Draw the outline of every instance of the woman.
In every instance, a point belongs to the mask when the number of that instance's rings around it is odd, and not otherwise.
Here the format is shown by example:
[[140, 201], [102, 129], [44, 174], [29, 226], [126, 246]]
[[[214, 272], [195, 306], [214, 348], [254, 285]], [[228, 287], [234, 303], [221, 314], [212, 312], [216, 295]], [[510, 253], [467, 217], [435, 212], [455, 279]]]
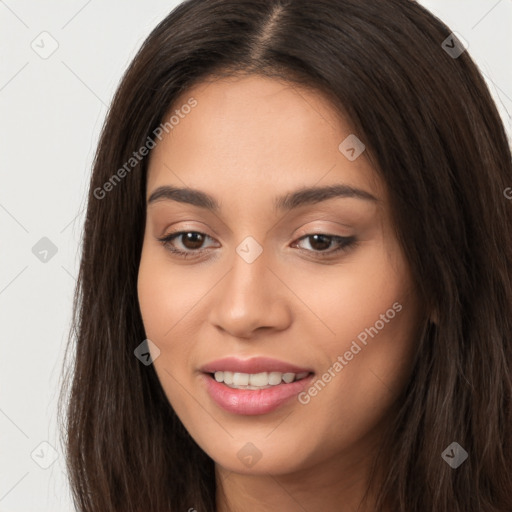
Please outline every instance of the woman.
[[92, 173], [75, 310], [76, 353], [69, 398], [66, 445], [72, 489], [78, 511], [234, 511], [286, 510], [498, 512], [512, 509], [511, 439], [512, 353], [512, 204], [504, 193], [512, 183], [511, 153], [501, 121], [486, 86], [464, 46], [443, 23], [413, 1], [190, 0], [179, 5], [149, 36], [122, 79], [105, 124]]

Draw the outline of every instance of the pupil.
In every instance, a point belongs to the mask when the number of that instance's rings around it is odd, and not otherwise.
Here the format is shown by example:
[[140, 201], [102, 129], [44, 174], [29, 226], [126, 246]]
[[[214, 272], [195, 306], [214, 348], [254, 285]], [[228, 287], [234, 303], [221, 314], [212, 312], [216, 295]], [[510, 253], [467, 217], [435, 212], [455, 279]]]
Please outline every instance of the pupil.
[[185, 234], [185, 236], [184, 245], [189, 249], [196, 249], [200, 248], [203, 242], [202, 234], [194, 232], [190, 232]]
[[329, 248], [330, 244], [331, 241], [329, 236], [324, 235], [320, 235], [316, 234], [318, 235], [312, 235], [313, 241], [313, 243], [310, 242], [312, 247], [315, 249], [320, 250], [324, 250], [328, 248]]

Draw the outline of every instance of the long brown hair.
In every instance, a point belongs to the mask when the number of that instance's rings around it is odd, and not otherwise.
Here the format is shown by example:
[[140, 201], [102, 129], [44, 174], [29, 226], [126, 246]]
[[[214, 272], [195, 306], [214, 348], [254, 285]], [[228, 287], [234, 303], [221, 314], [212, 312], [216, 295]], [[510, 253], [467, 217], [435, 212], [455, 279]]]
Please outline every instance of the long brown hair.
[[[512, 159], [504, 128], [485, 83], [469, 55], [451, 38], [449, 28], [416, 2], [407, 0], [187, 0], [170, 13], [150, 34], [124, 75], [105, 122], [92, 173], [68, 353], [74, 360], [67, 367], [61, 400], [67, 419], [61, 420], [73, 499], [79, 512], [215, 511], [216, 489], [213, 461], [197, 446], [171, 408], [152, 366], [144, 366], [134, 355], [134, 349], [146, 338], [138, 305], [136, 284], [144, 231], [147, 157], [125, 165], [152, 136], [177, 98], [186, 89], [211, 77], [250, 73], [278, 78], [324, 93], [339, 112], [348, 117], [379, 174], [387, 184], [396, 233], [413, 272], [417, 288], [434, 319], [423, 329], [413, 372], [386, 443], [374, 461], [384, 477], [377, 482], [378, 510], [388, 503], [394, 512], [501, 512], [512, 509], [512, 402], [512, 203], [503, 192], [512, 185]], [[453, 441], [458, 443], [468, 452], [468, 459], [454, 470], [440, 456]]]

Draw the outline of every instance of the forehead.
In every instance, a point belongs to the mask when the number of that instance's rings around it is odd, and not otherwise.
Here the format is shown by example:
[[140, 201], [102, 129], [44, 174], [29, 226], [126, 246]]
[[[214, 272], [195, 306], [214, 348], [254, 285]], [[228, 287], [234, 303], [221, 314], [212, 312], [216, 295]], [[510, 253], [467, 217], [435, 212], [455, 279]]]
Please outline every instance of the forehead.
[[[148, 178], [148, 191], [165, 184], [186, 185], [209, 190], [216, 193], [267, 190], [271, 184], [273, 189], [282, 191], [299, 186], [328, 185], [342, 182], [354, 187], [365, 188], [374, 195], [382, 196], [385, 188], [363, 152], [357, 159], [349, 160], [339, 145], [355, 136], [348, 121], [340, 115], [323, 95], [290, 83], [255, 75], [240, 77], [232, 77], [207, 81], [189, 89], [178, 98], [164, 120], [174, 115], [174, 123], [151, 153]], [[196, 102], [193, 108], [182, 108], [192, 101]]]

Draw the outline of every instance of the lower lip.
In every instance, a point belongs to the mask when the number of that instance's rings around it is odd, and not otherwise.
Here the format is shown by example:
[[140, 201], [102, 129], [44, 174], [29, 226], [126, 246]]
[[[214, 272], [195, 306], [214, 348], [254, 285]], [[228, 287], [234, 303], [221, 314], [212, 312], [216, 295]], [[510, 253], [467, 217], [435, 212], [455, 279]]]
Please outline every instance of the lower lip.
[[284, 383], [264, 389], [258, 390], [235, 389], [218, 382], [208, 374], [203, 374], [202, 377], [205, 383], [208, 393], [215, 403], [223, 409], [231, 413], [243, 415], [259, 415], [269, 413], [275, 410], [293, 397], [296, 396], [308, 386], [314, 375], [312, 374], [305, 378], [288, 384]]

